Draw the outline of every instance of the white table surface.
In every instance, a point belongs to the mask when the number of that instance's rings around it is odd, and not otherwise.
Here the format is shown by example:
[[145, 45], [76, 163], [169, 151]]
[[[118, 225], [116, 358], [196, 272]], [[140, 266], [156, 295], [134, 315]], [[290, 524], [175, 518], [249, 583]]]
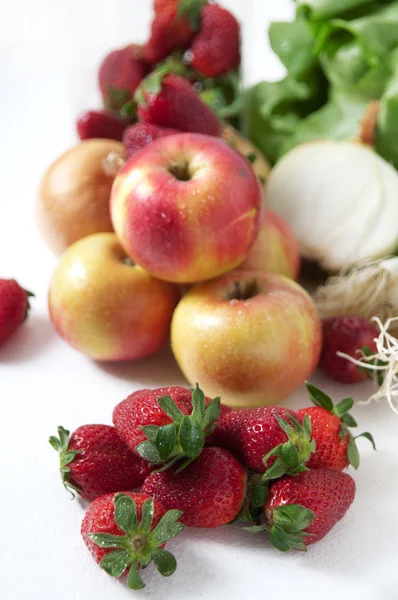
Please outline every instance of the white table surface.
[[[151, 359], [131, 364], [97, 365], [69, 348], [53, 331], [47, 317], [46, 290], [56, 260], [42, 242], [36, 230], [34, 216], [36, 190], [40, 176], [51, 161], [75, 141], [74, 116], [78, 110], [97, 105], [96, 64], [109, 48], [145, 38], [150, 12], [150, 0], [72, 0], [6, 1], [0, 7], [1, 142], [0, 251], [0, 276], [17, 278], [23, 286], [37, 293], [29, 320], [0, 351], [0, 474], [1, 542], [0, 593], [1, 600], [102, 600], [144, 597], [166, 600], [239, 600], [252, 597], [271, 598], [389, 600], [398, 600], [398, 577], [397, 566], [398, 520], [396, 510], [398, 495], [398, 419], [385, 405], [357, 406], [353, 411], [361, 430], [373, 431], [379, 450], [374, 454], [366, 440], [360, 441], [362, 464], [355, 476], [358, 497], [347, 515], [326, 539], [310, 549], [307, 554], [295, 553], [284, 555], [271, 548], [261, 535], [253, 536], [232, 525], [215, 530], [189, 530], [169, 545], [179, 561], [177, 573], [167, 581], [148, 570], [144, 576], [149, 584], [145, 590], [136, 594], [97, 568], [78, 533], [85, 506], [79, 501], [71, 502], [59, 483], [57, 457], [47, 441], [59, 423], [72, 430], [83, 423], [111, 423], [112, 407], [135, 389], [185, 383], [168, 349]], [[282, 69], [267, 47], [266, 36], [267, 21], [289, 17], [293, 9], [289, 0], [224, 0], [223, 5], [232, 8], [244, 24], [244, 64], [247, 83], [280, 76]], [[353, 392], [358, 399], [368, 397], [372, 384], [349, 388], [324, 384], [338, 399]], [[293, 407], [304, 406], [305, 394], [302, 390], [284, 404]]]

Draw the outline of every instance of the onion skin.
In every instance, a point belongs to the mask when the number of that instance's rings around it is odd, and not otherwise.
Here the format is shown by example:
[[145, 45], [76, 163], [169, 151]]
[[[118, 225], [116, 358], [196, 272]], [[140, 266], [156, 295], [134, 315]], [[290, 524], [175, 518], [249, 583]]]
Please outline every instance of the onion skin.
[[363, 260], [382, 258], [394, 252], [398, 246], [398, 174], [395, 169], [368, 147], [357, 142], [320, 140], [298, 146], [284, 156], [273, 169], [267, 183], [266, 201], [269, 208], [281, 216], [291, 227], [299, 243], [300, 252], [303, 257], [318, 262], [325, 271], [334, 272]]

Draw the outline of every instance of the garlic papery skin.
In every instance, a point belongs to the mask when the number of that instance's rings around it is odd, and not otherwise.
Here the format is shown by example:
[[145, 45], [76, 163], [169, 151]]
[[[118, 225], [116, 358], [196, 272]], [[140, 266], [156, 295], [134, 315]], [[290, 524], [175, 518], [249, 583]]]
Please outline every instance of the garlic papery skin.
[[334, 272], [365, 259], [381, 258], [393, 253], [398, 247], [398, 172], [370, 148], [358, 142], [320, 140], [298, 146], [285, 155], [274, 167], [268, 180], [266, 194], [266, 204], [289, 224], [298, 240], [302, 256], [317, 262], [327, 271]]
[[390, 324], [390, 331], [398, 336], [398, 320], [394, 319], [398, 314], [398, 257], [393, 257], [382, 260], [376, 261], [365, 261], [342, 270], [338, 275], [330, 277], [325, 284], [316, 290], [315, 299], [321, 318], [343, 315], [349, 315], [358, 316], [368, 320], [377, 317], [380, 321], [385, 322], [389, 319], [393, 318]]
[[376, 322], [380, 330], [380, 335], [375, 339], [377, 351], [369, 356], [363, 355], [358, 360], [349, 355], [345, 354], [341, 352], [337, 352], [338, 356], [346, 359], [360, 367], [364, 368], [376, 381], [381, 374], [382, 376], [382, 381], [378, 390], [366, 401], [359, 403], [366, 404], [380, 400], [386, 400], [393, 411], [398, 415], [398, 339], [392, 335], [390, 331], [392, 325], [397, 326], [398, 317], [388, 319], [384, 324], [376, 317], [371, 320]]

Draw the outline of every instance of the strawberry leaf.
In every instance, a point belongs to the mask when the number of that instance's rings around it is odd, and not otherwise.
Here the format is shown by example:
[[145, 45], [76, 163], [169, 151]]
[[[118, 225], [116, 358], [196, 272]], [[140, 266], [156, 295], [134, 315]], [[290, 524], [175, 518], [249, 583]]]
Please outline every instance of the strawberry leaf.
[[183, 414], [177, 406], [174, 400], [169, 396], [164, 396], [157, 399], [157, 401], [161, 409], [173, 420], [178, 422], [182, 418]]
[[354, 401], [353, 398], [344, 398], [344, 399], [340, 401], [337, 405], [335, 405], [333, 409], [333, 413], [340, 418], [341, 418], [350, 410], [351, 410], [354, 405]]
[[137, 529], [138, 523], [136, 505], [134, 501], [131, 497], [124, 494], [116, 494], [114, 502], [115, 508], [114, 513], [116, 524], [128, 535]]
[[347, 449], [347, 456], [350, 464], [356, 469], [358, 469], [360, 462], [360, 458], [357, 446], [354, 438], [351, 435], [350, 440]]
[[162, 461], [166, 460], [171, 454], [175, 446], [177, 433], [177, 425], [174, 421], [173, 423], [158, 428], [158, 431], [156, 439], [156, 448]]
[[272, 517], [273, 523], [284, 529], [287, 533], [296, 533], [301, 531], [310, 525], [313, 520], [315, 515], [314, 512], [298, 504], [293, 504], [276, 508], [273, 510]]
[[154, 529], [152, 533], [152, 539], [156, 544], [156, 546], [160, 546], [170, 539], [180, 534], [186, 527], [181, 523], [178, 520], [182, 514], [182, 511], [177, 510], [173, 509], [168, 511], [161, 519]]
[[189, 21], [192, 30], [196, 32], [200, 29], [201, 21], [201, 14], [203, 7], [207, 4], [207, 0], [180, 0], [178, 6], [177, 15], [179, 18], [183, 17], [187, 17]]
[[145, 460], [153, 464], [158, 464], [162, 462], [160, 458], [159, 454], [155, 446], [152, 442], [148, 441], [144, 441], [137, 445], [135, 449], [140, 456]]
[[342, 416], [341, 421], [348, 427], [357, 427], [357, 423], [355, 419], [348, 413], [347, 413]]
[[171, 576], [175, 572], [177, 565], [175, 557], [169, 552], [163, 549], [157, 549], [153, 551], [152, 556], [153, 560], [158, 571], [162, 576], [167, 577]]
[[296, 535], [285, 532], [281, 527], [274, 525], [270, 531], [270, 540], [273, 546], [279, 550], [285, 552], [291, 549], [306, 551], [307, 549], [304, 543], [301, 535]]
[[100, 567], [106, 571], [110, 575], [114, 577], [120, 577], [125, 570], [131, 563], [131, 556], [129, 550], [117, 550], [104, 556], [100, 563]]
[[59, 458], [61, 479], [64, 487], [70, 493], [72, 498], [76, 497], [74, 492], [80, 493], [82, 491], [70, 479], [70, 468], [67, 466], [72, 463], [77, 455], [82, 451], [80, 450], [69, 450], [69, 438], [70, 432], [61, 426], [58, 426], [58, 438], [55, 436], [50, 436], [49, 441], [50, 445], [59, 453]]
[[310, 398], [314, 404], [323, 408], [329, 411], [333, 411], [334, 406], [331, 398], [318, 388], [307, 382], [305, 383], [308, 393], [309, 391]]
[[364, 437], [370, 441], [372, 445], [374, 450], [376, 450], [376, 445], [373, 436], [368, 432], [363, 432], [355, 437], [355, 439], [358, 439], [360, 437]]
[[179, 441], [184, 454], [189, 458], [196, 458], [200, 453], [204, 444], [204, 434], [200, 423], [193, 417], [184, 416], [181, 421], [179, 436]]
[[106, 549], [112, 548], [115, 549], [126, 548], [128, 539], [127, 536], [118, 536], [105, 533], [97, 533], [93, 534], [89, 534], [89, 537], [100, 547]]
[[146, 500], [142, 506], [142, 514], [141, 521], [138, 528], [139, 531], [145, 531], [145, 532], [150, 530], [153, 519], [154, 513], [154, 499], [152, 498], [147, 500]]
[[141, 426], [141, 429], [145, 435], [148, 440], [154, 444], [156, 444], [157, 435], [158, 433], [159, 427], [154, 425], [149, 425], [147, 426]]
[[138, 590], [143, 589], [145, 585], [141, 578], [139, 574], [138, 565], [138, 561], [133, 561], [129, 570], [127, 577], [127, 584], [130, 589]]
[[203, 418], [203, 429], [206, 436], [210, 435], [220, 414], [221, 405], [221, 401], [219, 397], [216, 397], [211, 400], [207, 406], [204, 411]]
[[206, 406], [205, 399], [205, 395], [199, 387], [197, 383], [195, 388], [192, 393], [192, 404], [193, 408], [192, 415], [198, 419], [201, 418]]

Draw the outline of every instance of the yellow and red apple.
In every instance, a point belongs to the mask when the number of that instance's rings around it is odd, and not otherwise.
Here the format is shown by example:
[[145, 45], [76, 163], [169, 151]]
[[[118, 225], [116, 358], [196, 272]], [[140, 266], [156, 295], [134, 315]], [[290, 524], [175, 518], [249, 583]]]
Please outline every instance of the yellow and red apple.
[[262, 200], [261, 188], [249, 161], [218, 138], [189, 133], [184, 133], [158, 139], [136, 153], [124, 165], [115, 179], [111, 197], [111, 212], [114, 228], [124, 248], [132, 260], [160, 279], [181, 283], [197, 282], [215, 277], [236, 267], [243, 261], [255, 239], [258, 230]]
[[192, 287], [179, 303], [174, 313], [171, 331], [172, 348], [177, 361], [187, 380], [193, 385], [198, 381], [207, 395], [211, 397], [221, 395], [223, 403], [231, 407], [252, 407], [278, 403], [301, 386], [316, 368], [321, 348], [321, 323], [315, 304], [305, 290], [292, 280], [280, 275], [255, 271], [236, 270], [215, 280]]
[[292, 279], [297, 279], [299, 274], [301, 261], [299, 252], [298, 243], [289, 225], [278, 215], [268, 209], [264, 211], [258, 235], [254, 244], [250, 250], [245, 260], [240, 267], [241, 269], [252, 270], [257, 270], [276, 273], [287, 276]]
[[122, 143], [114, 140], [102, 139], [91, 139], [83, 141], [60, 156], [49, 168], [43, 177], [39, 192], [37, 211], [39, 226], [46, 241], [53, 251], [59, 254], [72, 244], [82, 238], [95, 233], [113, 231], [110, 215], [109, 203], [112, 185], [116, 174], [125, 159], [125, 151]]
[[118, 361], [139, 359], [153, 354], [168, 338], [173, 310], [179, 298], [177, 286], [155, 279], [139, 266], [131, 263], [114, 233], [104, 233], [89, 236], [77, 242], [65, 251], [51, 281], [49, 296], [49, 308], [51, 321], [57, 331], [67, 343], [77, 350], [99, 361]]

